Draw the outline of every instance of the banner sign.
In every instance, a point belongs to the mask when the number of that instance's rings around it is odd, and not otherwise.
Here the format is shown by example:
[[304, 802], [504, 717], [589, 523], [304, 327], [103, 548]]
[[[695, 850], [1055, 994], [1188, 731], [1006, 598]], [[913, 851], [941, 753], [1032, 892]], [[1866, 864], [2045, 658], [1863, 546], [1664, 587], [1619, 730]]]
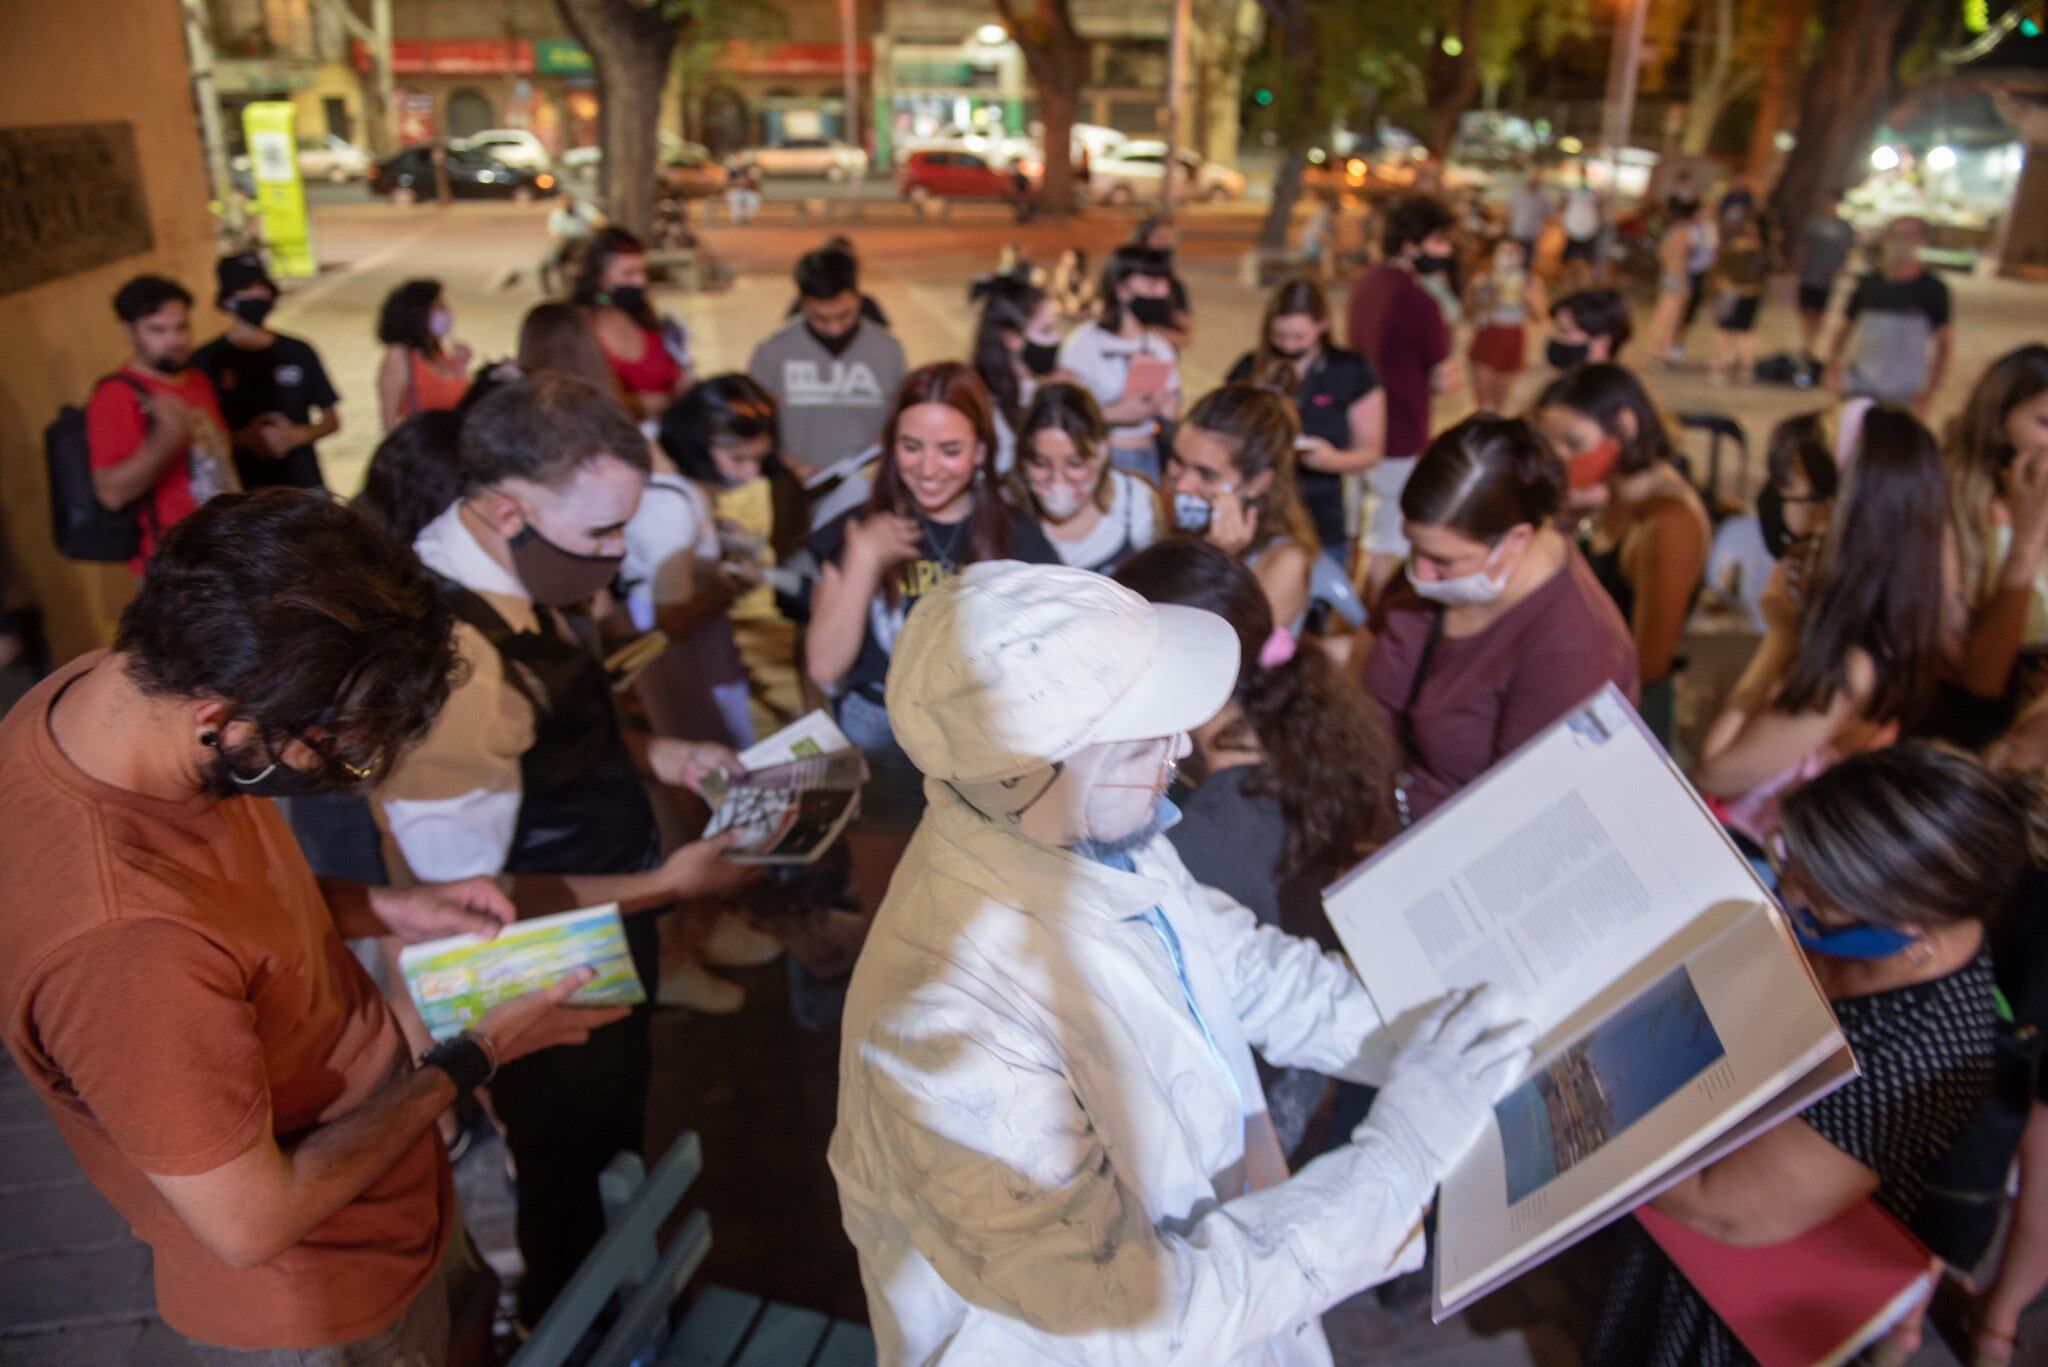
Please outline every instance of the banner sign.
[[0, 295], [150, 250], [154, 241], [131, 124], [123, 122], [0, 128]]
[[318, 272], [313, 252], [304, 191], [297, 160], [294, 105], [283, 101], [252, 102], [243, 109], [243, 122], [255, 192], [255, 209], [260, 218], [273, 274], [308, 279]]

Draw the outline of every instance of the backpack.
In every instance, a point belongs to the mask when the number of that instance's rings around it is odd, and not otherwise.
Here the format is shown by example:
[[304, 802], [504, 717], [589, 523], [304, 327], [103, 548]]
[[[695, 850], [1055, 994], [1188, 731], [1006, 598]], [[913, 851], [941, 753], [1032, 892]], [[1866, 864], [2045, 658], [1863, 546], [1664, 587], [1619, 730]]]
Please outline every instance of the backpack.
[[[140, 547], [142, 506], [148, 495], [121, 509], [108, 509], [99, 500], [94, 488], [85, 413], [79, 406], [65, 405], [48, 425], [44, 435], [53, 538], [59, 553], [80, 561], [124, 563], [135, 557]], [[100, 385], [117, 380], [131, 387], [147, 413], [148, 392], [142, 384], [119, 373], [103, 378]]]

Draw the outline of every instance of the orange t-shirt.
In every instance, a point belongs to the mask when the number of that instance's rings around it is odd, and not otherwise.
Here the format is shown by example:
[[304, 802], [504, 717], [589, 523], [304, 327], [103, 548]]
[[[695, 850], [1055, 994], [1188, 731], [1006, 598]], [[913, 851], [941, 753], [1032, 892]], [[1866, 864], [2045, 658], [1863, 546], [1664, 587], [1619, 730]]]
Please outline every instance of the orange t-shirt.
[[104, 657], [76, 660], [28, 694], [0, 723], [0, 998], [7, 1047], [51, 1113], [87, 1176], [152, 1248], [159, 1311], [167, 1325], [193, 1339], [236, 1348], [307, 1348], [364, 1338], [389, 1326], [432, 1274], [455, 1218], [446, 1152], [430, 1126], [387, 1172], [286, 1252], [257, 1268], [235, 1270], [204, 1248], [145, 1176], [202, 1174], [246, 1152], [267, 1133], [284, 1143], [350, 1112], [409, 1065], [404, 1041], [377, 990], [343, 944], [322, 893], [275, 804], [258, 798], [156, 800], [91, 779], [60, 750], [49, 728], [50, 707], [68, 685]]

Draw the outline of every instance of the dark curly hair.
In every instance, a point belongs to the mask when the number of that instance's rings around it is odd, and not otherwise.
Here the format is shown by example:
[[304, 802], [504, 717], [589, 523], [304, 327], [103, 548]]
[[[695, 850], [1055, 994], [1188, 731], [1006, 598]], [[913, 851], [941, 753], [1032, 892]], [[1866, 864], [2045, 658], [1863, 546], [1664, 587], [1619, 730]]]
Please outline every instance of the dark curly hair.
[[375, 449], [360, 489], [350, 506], [375, 520], [401, 542], [409, 546], [429, 522], [455, 502], [461, 491], [456, 451], [462, 419], [452, 410], [433, 410], [409, 416], [390, 431]]
[[122, 614], [114, 645], [135, 685], [150, 696], [224, 701], [273, 754], [316, 731], [328, 739], [323, 754], [376, 774], [427, 732], [445, 702], [459, 669], [450, 613], [430, 576], [404, 545], [363, 515], [314, 493], [285, 487], [212, 498], [170, 531], [148, 563], [138, 594]]
[[[1351, 865], [1366, 844], [1384, 839], [1393, 829], [1392, 783], [1394, 750], [1386, 721], [1372, 701], [1310, 641], [1302, 642], [1287, 661], [1268, 668], [1259, 658], [1275, 628], [1269, 601], [1253, 573], [1225, 552], [1193, 537], [1170, 537], [1144, 549], [1117, 571], [1114, 579], [1153, 602], [1179, 604], [1213, 612], [1229, 623], [1240, 639], [1240, 667], [1234, 697], [1264, 758], [1245, 791], [1278, 799], [1286, 832], [1285, 854], [1276, 875], [1283, 882], [1308, 874], [1323, 879]], [[1244, 737], [1225, 732], [1223, 745], [1242, 745]]]
[[405, 281], [393, 289], [382, 302], [377, 325], [377, 340], [382, 344], [405, 346], [429, 356], [438, 357], [443, 350], [441, 340], [432, 332], [431, 319], [435, 304], [443, 298], [443, 286], [438, 279], [416, 278]]

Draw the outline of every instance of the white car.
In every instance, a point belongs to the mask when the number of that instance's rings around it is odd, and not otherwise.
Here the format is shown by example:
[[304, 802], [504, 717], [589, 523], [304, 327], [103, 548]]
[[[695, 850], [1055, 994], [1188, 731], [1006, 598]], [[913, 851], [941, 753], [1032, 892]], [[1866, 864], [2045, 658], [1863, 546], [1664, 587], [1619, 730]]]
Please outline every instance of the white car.
[[[680, 161], [697, 161], [711, 158], [709, 152], [699, 144], [686, 142], [669, 131], [660, 130], [657, 141], [659, 162], [663, 165], [673, 165]], [[603, 153], [600, 146], [592, 144], [565, 149], [557, 160], [561, 171], [582, 176], [594, 176], [603, 165]]]
[[[1107, 203], [1121, 204], [1159, 197], [1167, 152], [1163, 140], [1132, 141], [1124, 142], [1112, 155], [1091, 159], [1090, 192]], [[1243, 198], [1246, 180], [1241, 173], [1205, 160], [1191, 150], [1181, 149], [1178, 156], [1182, 170], [1176, 181], [1177, 197], [1217, 201]]]
[[794, 139], [778, 145], [755, 148], [740, 154], [740, 160], [754, 166], [764, 177], [783, 176], [822, 176], [835, 181], [866, 171], [867, 159], [864, 150], [849, 144], [821, 139]]
[[456, 150], [472, 150], [484, 153], [504, 165], [518, 169], [545, 170], [552, 168], [553, 159], [540, 139], [530, 131], [515, 129], [491, 129], [450, 143]]
[[[297, 159], [302, 180], [324, 180], [337, 183], [366, 178], [374, 164], [366, 151], [329, 132], [323, 135], [299, 137], [297, 144]], [[244, 152], [231, 158], [231, 170], [247, 175], [251, 160]]]

